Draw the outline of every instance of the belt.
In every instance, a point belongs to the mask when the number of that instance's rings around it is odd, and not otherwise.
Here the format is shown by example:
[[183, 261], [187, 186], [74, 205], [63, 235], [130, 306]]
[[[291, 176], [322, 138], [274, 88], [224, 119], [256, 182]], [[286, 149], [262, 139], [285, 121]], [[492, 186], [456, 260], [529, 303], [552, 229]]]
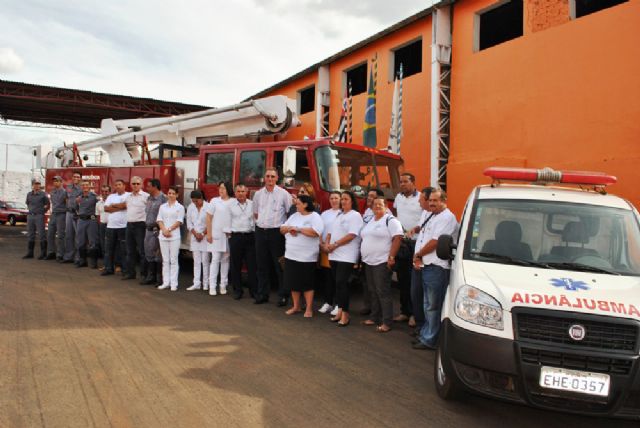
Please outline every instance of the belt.
[[232, 231], [231, 234], [234, 235], [250, 235], [255, 233], [253, 231], [241, 232]]
[[75, 208], [67, 208], [66, 211], [68, 212], [75, 213]]
[[260, 227], [256, 225], [256, 230], [262, 230], [266, 231], [273, 230], [280, 230], [280, 227], [266, 228]]
[[79, 215], [78, 217], [83, 220], [95, 220], [96, 218], [96, 216], [94, 215]]
[[146, 226], [146, 230], [149, 231], [158, 231], [159, 229], [160, 228], [156, 225], [152, 226]]

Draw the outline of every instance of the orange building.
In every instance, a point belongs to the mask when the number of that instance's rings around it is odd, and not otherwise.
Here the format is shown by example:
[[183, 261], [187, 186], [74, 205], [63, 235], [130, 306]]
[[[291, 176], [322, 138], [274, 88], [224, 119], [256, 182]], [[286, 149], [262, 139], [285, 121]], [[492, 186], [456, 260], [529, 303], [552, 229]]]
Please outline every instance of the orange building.
[[290, 132], [288, 137], [293, 139], [324, 132], [335, 133], [339, 126], [342, 102], [348, 79], [353, 84], [353, 142], [361, 145], [367, 81], [372, 57], [377, 56], [377, 131], [378, 149], [386, 147], [390, 129], [393, 77], [401, 61], [406, 72], [403, 81], [403, 132], [401, 154], [405, 161], [405, 169], [417, 175], [419, 186], [438, 184], [447, 188], [452, 209], [459, 215], [471, 187], [485, 181], [481, 171], [488, 166], [521, 166], [604, 171], [618, 176], [619, 182], [610, 190], [639, 205], [640, 119], [640, 0], [462, 0], [427, 2], [431, 7], [267, 89], [256, 96], [283, 94], [297, 100], [303, 126]]

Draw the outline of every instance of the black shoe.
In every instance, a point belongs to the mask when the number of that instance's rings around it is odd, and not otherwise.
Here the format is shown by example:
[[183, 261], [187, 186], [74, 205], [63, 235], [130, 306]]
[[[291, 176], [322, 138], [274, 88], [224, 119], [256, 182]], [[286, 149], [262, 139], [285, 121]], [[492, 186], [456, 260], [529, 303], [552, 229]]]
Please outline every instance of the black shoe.
[[244, 296], [241, 294], [234, 294], [233, 297], [234, 300], [239, 300]]
[[412, 348], [416, 350], [430, 350], [432, 351], [436, 349], [437, 348], [427, 345], [423, 344], [422, 342], [419, 342], [412, 345]]
[[33, 259], [34, 257], [34, 255], [32, 253], [28, 253], [21, 258], [23, 259]]
[[288, 303], [288, 298], [284, 297], [283, 297], [279, 299], [276, 304], [279, 307], [283, 307], [287, 305]]
[[114, 275], [114, 272], [105, 270], [106, 271], [101, 272], [100, 275], [103, 276]]
[[63, 263], [63, 258], [61, 257], [56, 257], [55, 260], [59, 263]]
[[40, 260], [44, 260], [48, 258], [47, 257], [45, 254], [40, 254], [40, 256], [36, 259]]
[[360, 315], [365, 316], [369, 315], [371, 313], [371, 309], [369, 308], [363, 308], [359, 313]]
[[132, 280], [136, 279], [136, 276], [134, 275], [129, 274], [125, 274], [121, 279], [122, 280]]
[[262, 299], [256, 299], [254, 302], [254, 304], [258, 305], [260, 304], [264, 304], [268, 302], [268, 299], [264, 298]]
[[75, 262], [72, 260], [63, 259], [62, 262], [64, 264], [70, 264]]
[[50, 254], [48, 254], [45, 259], [48, 260], [54, 260], [56, 259], [56, 255], [52, 253]]
[[87, 267], [88, 265], [86, 261], [82, 261], [77, 263], [76, 264], [76, 268], [80, 268]]

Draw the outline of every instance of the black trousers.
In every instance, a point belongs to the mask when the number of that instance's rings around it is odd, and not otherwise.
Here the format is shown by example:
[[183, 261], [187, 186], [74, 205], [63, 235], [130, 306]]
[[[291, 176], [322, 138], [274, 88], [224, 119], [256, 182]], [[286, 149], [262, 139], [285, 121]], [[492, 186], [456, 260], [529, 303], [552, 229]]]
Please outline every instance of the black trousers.
[[[122, 254], [125, 248], [126, 242], [126, 228], [113, 229], [107, 228], [105, 236], [105, 248], [104, 261], [105, 271], [113, 273], [115, 268], [115, 258], [118, 253]], [[125, 270], [125, 266], [123, 266], [123, 271]]]
[[331, 261], [330, 264], [336, 287], [335, 297], [336, 303], [344, 312], [349, 312], [350, 294], [349, 283], [349, 279], [353, 271], [354, 263], [335, 261]]
[[397, 275], [398, 285], [400, 293], [400, 313], [408, 316], [413, 316], [413, 307], [411, 297], [411, 288], [413, 265], [412, 255], [413, 255], [415, 247], [415, 241], [404, 239], [402, 245], [408, 245], [410, 251], [406, 253], [411, 257], [397, 257], [395, 269]]
[[322, 286], [322, 291], [324, 298], [324, 302], [331, 305], [335, 305], [335, 294], [336, 290], [335, 279], [333, 274], [331, 268], [322, 267], [318, 270], [321, 278], [319, 282]]
[[255, 245], [257, 264], [257, 275], [258, 273], [256, 299], [268, 299], [271, 287], [271, 270], [275, 271], [278, 284], [278, 296], [281, 298], [287, 298], [288, 294], [283, 285], [283, 273], [279, 258], [283, 257], [285, 248], [285, 241], [284, 237], [280, 232], [279, 228], [274, 228], [264, 229], [256, 226], [255, 237]]
[[136, 276], [136, 261], [139, 261], [140, 267], [141, 275], [146, 275], [146, 270], [147, 264], [144, 249], [144, 240], [146, 232], [146, 226], [145, 222], [128, 222], [126, 230], [126, 266], [127, 268], [126, 273], [129, 275]]
[[242, 270], [243, 264], [247, 266], [248, 280], [250, 293], [253, 297], [257, 295], [256, 256], [255, 233], [232, 233], [229, 239], [230, 255], [230, 265], [229, 278], [235, 294], [239, 296], [243, 295], [242, 280]]

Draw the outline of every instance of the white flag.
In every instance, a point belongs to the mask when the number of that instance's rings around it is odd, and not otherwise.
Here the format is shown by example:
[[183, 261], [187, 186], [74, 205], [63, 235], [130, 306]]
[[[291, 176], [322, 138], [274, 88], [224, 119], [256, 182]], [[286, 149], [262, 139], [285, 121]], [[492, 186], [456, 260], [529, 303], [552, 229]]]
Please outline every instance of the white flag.
[[402, 130], [400, 126], [400, 105], [401, 101], [399, 93], [399, 79], [395, 79], [393, 96], [392, 101], [391, 122], [391, 126], [389, 135], [388, 146], [388, 150], [392, 153], [399, 154], [399, 145], [401, 137]]

